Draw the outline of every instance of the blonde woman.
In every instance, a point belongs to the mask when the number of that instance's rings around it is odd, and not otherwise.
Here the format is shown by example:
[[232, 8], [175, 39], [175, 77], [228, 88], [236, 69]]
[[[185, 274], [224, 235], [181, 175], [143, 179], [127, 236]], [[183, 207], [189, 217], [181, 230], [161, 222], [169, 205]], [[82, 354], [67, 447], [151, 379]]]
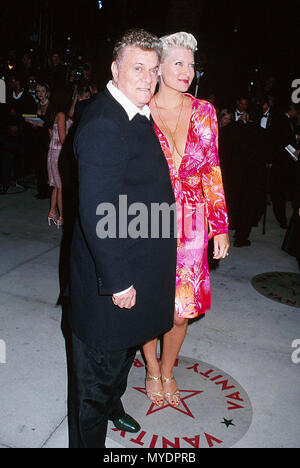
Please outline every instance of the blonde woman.
[[[163, 53], [159, 71], [160, 81], [159, 90], [150, 103], [151, 113], [155, 123], [155, 130], [168, 163], [173, 188], [176, 200], [177, 214], [177, 261], [174, 324], [173, 328], [163, 336], [163, 349], [160, 362], [157, 357], [157, 339], [147, 342], [143, 347], [147, 367], [146, 388], [148, 398], [160, 407], [164, 404], [164, 398], [172, 406], [177, 407], [180, 403], [180, 394], [173, 373], [173, 368], [187, 332], [188, 320], [204, 314], [211, 306], [209, 273], [207, 259], [207, 246], [209, 238], [214, 237], [214, 259], [226, 258], [229, 249], [228, 220], [218, 156], [218, 127], [216, 113], [213, 105], [206, 101], [196, 99], [187, 92], [194, 78], [194, 53], [198, 44], [193, 35], [183, 32], [162, 37]], [[196, 218], [196, 231], [193, 227]]]

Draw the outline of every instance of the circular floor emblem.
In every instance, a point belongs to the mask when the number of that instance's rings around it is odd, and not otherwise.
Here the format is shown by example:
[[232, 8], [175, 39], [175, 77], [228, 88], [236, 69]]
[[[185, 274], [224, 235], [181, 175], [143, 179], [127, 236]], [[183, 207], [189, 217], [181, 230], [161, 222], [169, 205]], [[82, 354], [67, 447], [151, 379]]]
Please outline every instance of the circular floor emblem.
[[281, 272], [268, 272], [257, 276], [252, 279], [252, 285], [257, 291], [268, 298], [286, 305], [289, 305], [295, 307], [300, 307], [300, 274]]
[[185, 357], [180, 357], [176, 364], [174, 372], [181, 394], [181, 405], [177, 408], [173, 408], [166, 401], [164, 406], [160, 408], [156, 406], [147, 398], [144, 384], [145, 374], [144, 362], [141, 357], [137, 356], [129, 375], [127, 391], [122, 399], [126, 412], [132, 415], [141, 425], [141, 431], [137, 434], [126, 433], [116, 429], [110, 422], [107, 436], [127, 448], [198, 448], [231, 447], [243, 438], [250, 426], [252, 419], [252, 407], [248, 396], [244, 389], [229, 375], [212, 365]]

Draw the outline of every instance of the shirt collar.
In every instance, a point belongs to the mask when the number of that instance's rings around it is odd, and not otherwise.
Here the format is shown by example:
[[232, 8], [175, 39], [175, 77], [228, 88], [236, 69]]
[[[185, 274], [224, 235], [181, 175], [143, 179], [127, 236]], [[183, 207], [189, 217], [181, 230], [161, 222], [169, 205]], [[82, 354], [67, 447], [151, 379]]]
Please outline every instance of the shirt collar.
[[124, 93], [117, 88], [113, 83], [112, 81], [109, 81], [107, 85], [107, 89], [111, 94], [119, 103], [124, 109], [126, 112], [130, 121], [131, 120], [135, 117], [136, 114], [140, 114], [143, 116], [147, 117], [148, 120], [150, 120], [150, 109], [148, 105], [145, 105], [141, 110], [127, 98]]
[[22, 96], [24, 92], [24, 88], [19, 94], [18, 97], [15, 92], [16, 91], [13, 91], [13, 95], [14, 99], [20, 99]]

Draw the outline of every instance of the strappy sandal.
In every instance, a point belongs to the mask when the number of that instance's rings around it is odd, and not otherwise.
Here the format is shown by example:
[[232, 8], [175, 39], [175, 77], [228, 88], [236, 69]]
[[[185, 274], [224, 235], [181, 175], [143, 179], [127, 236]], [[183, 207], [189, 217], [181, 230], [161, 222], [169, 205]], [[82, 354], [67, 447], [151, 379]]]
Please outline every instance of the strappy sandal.
[[[159, 392], [147, 391], [147, 387], [146, 390], [146, 391], [148, 399], [158, 406], [163, 406], [164, 402], [164, 394], [163, 392]], [[161, 376], [157, 377], [153, 376], [148, 372], [145, 381], [146, 381], [145, 388], [147, 383], [147, 382], [156, 381], [161, 381]], [[152, 399], [156, 397], [159, 397], [161, 401], [161, 403], [157, 403], [159, 402]]]
[[48, 223], [49, 227], [51, 225], [51, 221], [53, 222], [56, 227], [57, 225], [57, 220], [58, 222], [57, 215], [55, 212], [51, 211], [50, 211], [48, 215]]
[[64, 225], [63, 224], [63, 218], [61, 215], [57, 220], [57, 227], [59, 230], [60, 226]]
[[[180, 404], [180, 393], [178, 388], [172, 393], [164, 392], [164, 395], [166, 400], [170, 405], [174, 407], [178, 407]], [[174, 380], [175, 382], [175, 379], [173, 375], [171, 378], [167, 378], [162, 376], [162, 383], [168, 383]], [[174, 403], [174, 397], [178, 399], [178, 401]], [[173, 404], [172, 402], [173, 400]]]

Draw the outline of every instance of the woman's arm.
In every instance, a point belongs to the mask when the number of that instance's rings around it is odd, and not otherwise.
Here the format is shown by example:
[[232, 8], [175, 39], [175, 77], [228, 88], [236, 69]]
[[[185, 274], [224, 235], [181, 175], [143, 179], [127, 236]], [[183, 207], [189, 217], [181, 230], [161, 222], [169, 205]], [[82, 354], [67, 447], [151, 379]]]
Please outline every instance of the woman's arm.
[[72, 103], [68, 111], [68, 116], [73, 119], [74, 115], [75, 108], [76, 104], [78, 101], [78, 94], [76, 93], [73, 98], [72, 101]]
[[228, 233], [228, 218], [224, 191], [218, 153], [218, 123], [216, 113], [212, 105], [210, 111], [210, 118], [211, 138], [209, 151], [207, 153], [207, 163], [203, 169], [202, 178], [202, 186], [207, 205], [208, 217], [210, 228], [210, 238], [216, 235], [221, 234]]
[[57, 114], [56, 121], [58, 125], [58, 130], [59, 140], [62, 145], [63, 145], [64, 142], [66, 137], [66, 117], [64, 113], [62, 112], [60, 112]]

